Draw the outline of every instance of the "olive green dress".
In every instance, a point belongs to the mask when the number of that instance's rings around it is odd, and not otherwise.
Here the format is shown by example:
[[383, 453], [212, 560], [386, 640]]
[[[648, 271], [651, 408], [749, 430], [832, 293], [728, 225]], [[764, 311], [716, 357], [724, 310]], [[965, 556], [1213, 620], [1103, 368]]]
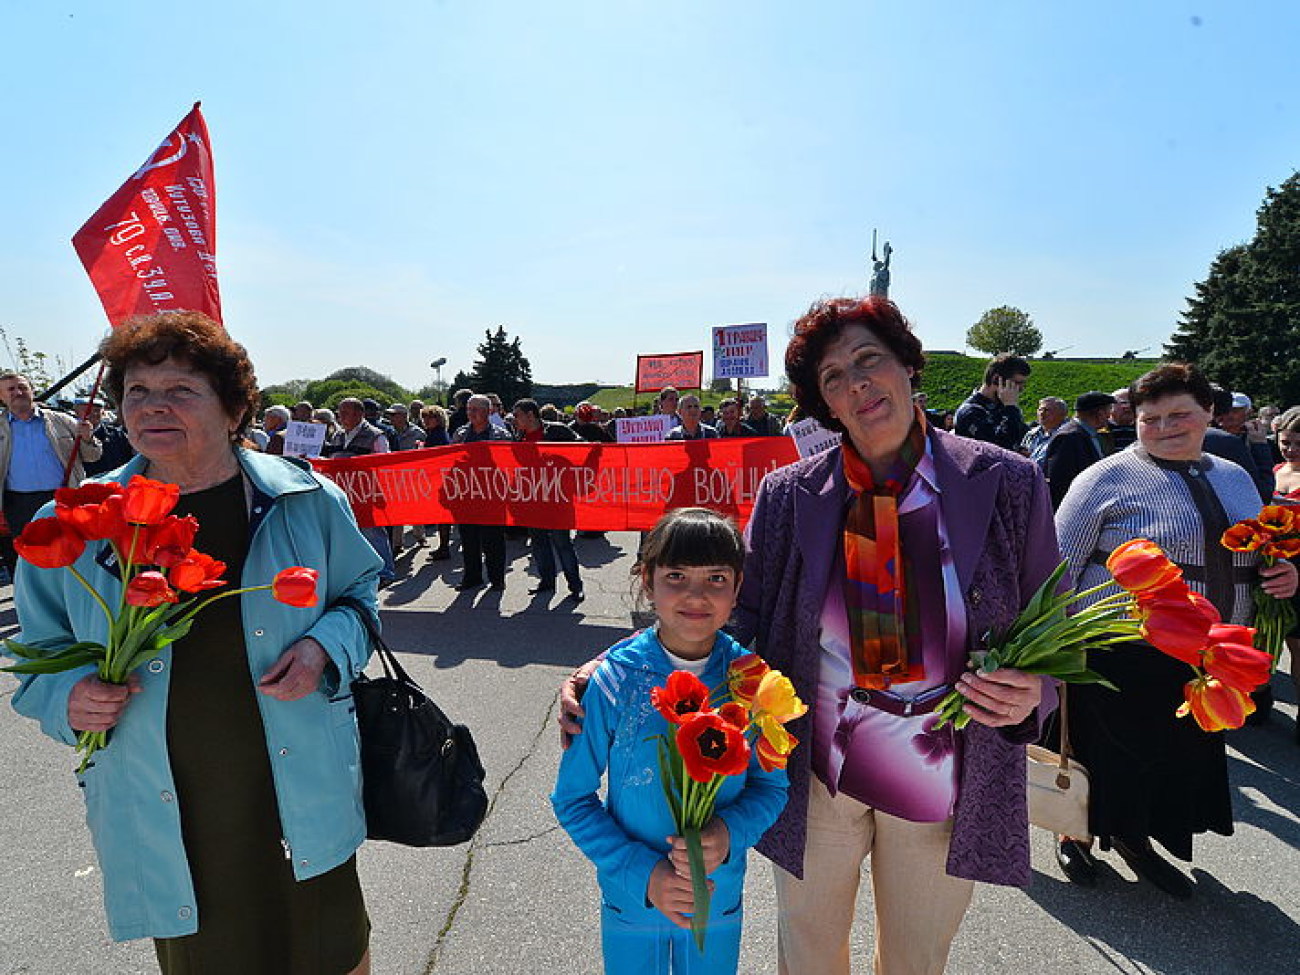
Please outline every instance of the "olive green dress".
[[[255, 685], [259, 675], [250, 674], [241, 617], [239, 596], [217, 602], [197, 616], [192, 632], [174, 645], [167, 724], [168, 747], [177, 790], [185, 848], [196, 890], [199, 931], [194, 935], [154, 941], [163, 975], [334, 975], [355, 969], [366, 949], [370, 929], [353, 858], [328, 873], [297, 883], [283, 843], [273, 779]], [[194, 547], [228, 564], [225, 579], [237, 586], [249, 545], [247, 506], [242, 475], [218, 486], [181, 497], [176, 514], [193, 514], [201, 524]], [[274, 699], [264, 698], [265, 707], [281, 706]]]

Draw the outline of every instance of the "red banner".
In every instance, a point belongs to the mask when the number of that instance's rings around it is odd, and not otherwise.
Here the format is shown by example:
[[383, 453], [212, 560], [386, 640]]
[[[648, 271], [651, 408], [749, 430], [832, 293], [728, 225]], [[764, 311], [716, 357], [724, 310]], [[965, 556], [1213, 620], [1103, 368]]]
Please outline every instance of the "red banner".
[[136, 172], [98, 210], [71, 239], [114, 328], [134, 316], [181, 309], [199, 311], [220, 322], [221, 314], [216, 264], [215, 214], [216, 206], [212, 158], [207, 127], [197, 104]]
[[651, 392], [658, 393], [667, 385], [680, 389], [702, 389], [703, 351], [682, 353], [658, 355], [638, 355], [635, 393]]
[[649, 530], [667, 509], [701, 505], [727, 514], [743, 525], [749, 518], [760, 481], [768, 472], [798, 459], [794, 443], [788, 436], [639, 444], [481, 442], [350, 458], [312, 461], [318, 471], [334, 480], [345, 491], [362, 526], [448, 523], [510, 525], [602, 531]]

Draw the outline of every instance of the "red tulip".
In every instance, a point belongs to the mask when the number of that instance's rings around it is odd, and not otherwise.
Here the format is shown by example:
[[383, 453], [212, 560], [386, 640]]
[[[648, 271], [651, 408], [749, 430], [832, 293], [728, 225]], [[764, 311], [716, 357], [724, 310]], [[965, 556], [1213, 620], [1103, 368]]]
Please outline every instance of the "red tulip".
[[290, 567], [278, 573], [272, 583], [272, 595], [277, 601], [299, 608], [308, 608], [317, 605], [317, 582], [319, 573], [313, 569], [302, 567]]
[[1258, 550], [1272, 540], [1272, 532], [1267, 529], [1256, 519], [1245, 519], [1229, 527], [1221, 537], [1220, 542], [1224, 547], [1236, 552], [1249, 552]]
[[719, 707], [718, 713], [725, 721], [742, 732], [748, 729], [750, 722], [749, 712], [745, 707], [735, 702], [726, 702]]
[[770, 668], [757, 654], [750, 653], [737, 658], [730, 666], [727, 677], [733, 699], [744, 707], [749, 707], [763, 677]]
[[169, 567], [167, 575], [170, 582], [174, 587], [184, 592], [193, 593], [222, 586], [227, 583], [222, 578], [226, 570], [226, 564], [191, 548], [184, 557], [176, 561]]
[[197, 519], [192, 516], [179, 517], [174, 515], [169, 515], [159, 523], [151, 526], [142, 535], [144, 541], [141, 561], [167, 568], [189, 555], [199, 527]]
[[1207, 596], [1194, 590], [1188, 590], [1188, 597], [1214, 625], [1222, 622], [1221, 616], [1217, 609]]
[[792, 735], [788, 735], [788, 750], [780, 750], [771, 742], [767, 736], [760, 735], [756, 741], [754, 747], [762, 769], [769, 772], [778, 769], [783, 769], [787, 766], [789, 755], [799, 740]]
[[1125, 543], [1114, 550], [1107, 560], [1106, 566], [1119, 585], [1130, 592], [1143, 592], [1164, 587], [1182, 579], [1181, 570], [1168, 558], [1158, 545], [1144, 538], [1138, 538]]
[[128, 584], [125, 594], [125, 601], [130, 605], [140, 607], [154, 607], [166, 602], [173, 603], [178, 601], [178, 596], [161, 573], [153, 571], [147, 571], [134, 576]]
[[1207, 641], [1212, 621], [1195, 602], [1184, 598], [1147, 600], [1140, 603], [1139, 612], [1144, 620], [1140, 629], [1142, 637], [1162, 652], [1195, 666], [1200, 666], [1200, 654]]
[[681, 724], [685, 719], [698, 712], [706, 712], [711, 710], [709, 706], [709, 690], [696, 676], [686, 671], [676, 670], [669, 675], [665, 686], [652, 688], [651, 693], [651, 702], [667, 721], [673, 724]]
[[1234, 688], [1213, 677], [1199, 677], [1186, 683], [1184, 687], [1185, 701], [1176, 711], [1177, 717], [1186, 717], [1189, 713], [1203, 730], [1211, 732], [1240, 728], [1244, 723], [1246, 717], [1255, 711], [1255, 704], [1250, 695]]
[[750, 749], [745, 736], [716, 712], [702, 711], [689, 715], [679, 726], [676, 733], [676, 741], [687, 775], [697, 782], [709, 783], [715, 775], [734, 775], [742, 773], [748, 765]]
[[56, 517], [46, 517], [30, 521], [13, 543], [16, 551], [24, 559], [35, 566], [46, 569], [67, 567], [75, 563], [84, 551], [85, 541], [77, 531]]
[[1250, 627], [1227, 625], [1211, 627], [1210, 641], [1203, 652], [1203, 668], [1211, 676], [1233, 688], [1247, 693], [1269, 681], [1273, 661], [1270, 653], [1253, 647], [1254, 629]]
[[142, 525], [154, 525], [159, 523], [173, 510], [179, 499], [179, 489], [177, 485], [154, 480], [137, 475], [130, 480], [123, 493], [125, 517], [128, 523]]
[[85, 505], [98, 505], [112, 495], [121, 493], [123, 487], [117, 482], [99, 482], [87, 481], [77, 488], [57, 488], [54, 496], [57, 507], [77, 507]]
[[122, 512], [123, 502], [121, 493], [115, 493], [105, 497], [100, 503], [90, 503], [73, 506], [56, 504], [56, 517], [70, 525], [87, 541], [114, 538], [126, 530], [126, 523]]

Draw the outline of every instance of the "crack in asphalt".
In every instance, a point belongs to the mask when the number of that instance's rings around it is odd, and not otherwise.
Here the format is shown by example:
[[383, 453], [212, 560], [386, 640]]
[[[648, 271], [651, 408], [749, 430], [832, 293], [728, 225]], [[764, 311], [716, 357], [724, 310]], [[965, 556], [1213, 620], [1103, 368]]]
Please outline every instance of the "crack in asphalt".
[[[483, 826], [470, 842], [461, 874], [461, 879], [455, 896], [428, 956], [422, 975], [433, 975], [436, 969], [458, 914], [468, 897], [476, 856], [479, 850], [527, 842], [538, 837], [529, 837], [522, 840], [487, 842], [481, 841]], [[531, 743], [514, 767], [506, 774], [492, 795], [484, 822], [484, 827], [491, 819], [497, 804], [512, 779], [535, 754], [542, 737], [551, 726], [559, 696], [558, 689], [545, 712], [541, 723]], [[542, 832], [539, 837], [559, 827], [558, 825]]]
[[482, 849], [520, 845], [524, 845], [547, 836], [555, 832], [561, 828], [557, 823], [535, 834], [511, 840], [503, 840], [482, 844]]

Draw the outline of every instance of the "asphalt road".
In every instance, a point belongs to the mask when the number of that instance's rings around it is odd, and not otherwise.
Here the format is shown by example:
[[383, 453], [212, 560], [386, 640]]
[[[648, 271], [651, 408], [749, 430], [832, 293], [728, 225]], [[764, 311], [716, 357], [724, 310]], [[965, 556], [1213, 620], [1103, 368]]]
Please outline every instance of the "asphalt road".
[[[603, 539], [578, 539], [589, 599], [579, 606], [530, 596], [524, 543], [510, 542], [511, 569], [505, 594], [456, 594], [456, 562], [429, 563], [423, 549], [401, 556], [402, 578], [383, 594], [385, 630], [412, 674], [451, 715], [473, 727], [486, 766], [492, 806], [484, 828], [470, 844], [452, 849], [416, 850], [380, 843], [366, 843], [358, 859], [372, 921], [375, 972], [409, 975], [600, 972], [597, 897], [593, 870], [556, 825], [547, 800], [560, 754], [553, 716], [558, 682], [571, 668], [631, 630], [633, 609], [627, 577], [634, 534], [611, 534]], [[1056, 868], [1047, 834], [1034, 836], [1032, 885], [1026, 890], [981, 886], [952, 953], [949, 972], [1225, 975], [1300, 973], [1300, 749], [1293, 744], [1296, 704], [1289, 680], [1276, 680], [1281, 703], [1270, 725], [1231, 734], [1230, 769], [1237, 823], [1236, 836], [1198, 838], [1194, 900], [1179, 903], [1138, 881], [1118, 857], [1105, 856], [1100, 885], [1091, 891], [1070, 886]], [[114, 944], [108, 939], [100, 902], [100, 877], [84, 822], [71, 751], [44, 738], [34, 725], [2, 706], [0, 717], [0, 911], [0, 975], [124, 975], [156, 971], [148, 942]], [[767, 862], [751, 853], [742, 973], [775, 972], [775, 905]], [[867, 871], [855, 931], [855, 972], [870, 971], [872, 911]], [[0, 589], [0, 633], [14, 631], [10, 589]], [[16, 682], [0, 674], [0, 697], [9, 698]]]

